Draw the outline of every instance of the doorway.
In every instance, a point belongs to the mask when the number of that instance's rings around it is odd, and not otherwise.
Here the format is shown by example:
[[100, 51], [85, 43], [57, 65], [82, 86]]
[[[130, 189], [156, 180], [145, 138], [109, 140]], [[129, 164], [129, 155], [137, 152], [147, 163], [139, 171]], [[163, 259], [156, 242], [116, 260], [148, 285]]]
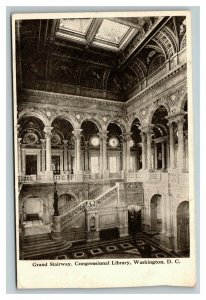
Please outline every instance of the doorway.
[[181, 251], [185, 250], [189, 250], [190, 244], [189, 224], [189, 203], [188, 201], [184, 201], [180, 203], [177, 209], [177, 244], [178, 250], [182, 250]]
[[158, 233], [162, 231], [162, 214], [161, 199], [161, 195], [160, 195], [157, 194], [152, 197], [150, 205], [150, 212], [151, 230], [153, 232], [158, 232]]
[[37, 175], [37, 155], [26, 155], [26, 175]]
[[128, 228], [129, 234], [131, 234], [138, 233], [142, 231], [142, 218], [141, 207], [137, 206], [131, 206], [133, 207], [128, 207]]

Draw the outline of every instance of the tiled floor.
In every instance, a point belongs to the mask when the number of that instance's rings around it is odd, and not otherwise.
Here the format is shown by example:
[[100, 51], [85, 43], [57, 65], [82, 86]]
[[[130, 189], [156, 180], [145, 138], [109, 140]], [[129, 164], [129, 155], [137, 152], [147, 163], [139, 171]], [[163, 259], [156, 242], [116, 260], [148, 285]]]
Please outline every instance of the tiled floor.
[[175, 255], [171, 253], [164, 250], [153, 243], [146, 241], [144, 237], [140, 236], [136, 238], [136, 246], [134, 243], [133, 239], [130, 237], [124, 239], [120, 239], [111, 241], [106, 241], [102, 242], [102, 241], [90, 244], [84, 244], [73, 246], [65, 253], [54, 257], [48, 257], [51, 259], [82, 259], [115, 258], [138, 258], [145, 257], [144, 249], [145, 243], [149, 243], [151, 247], [151, 258], [156, 258], [175, 257]]

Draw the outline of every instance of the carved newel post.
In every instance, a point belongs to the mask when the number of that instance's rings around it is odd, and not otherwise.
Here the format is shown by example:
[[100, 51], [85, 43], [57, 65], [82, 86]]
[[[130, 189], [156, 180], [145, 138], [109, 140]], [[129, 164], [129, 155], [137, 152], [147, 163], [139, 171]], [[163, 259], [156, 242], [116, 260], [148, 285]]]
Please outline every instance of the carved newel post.
[[61, 217], [59, 213], [58, 206], [58, 193], [56, 189], [56, 182], [54, 182], [54, 201], [53, 205], [54, 209], [54, 213], [52, 219], [51, 234], [53, 239], [61, 239]]

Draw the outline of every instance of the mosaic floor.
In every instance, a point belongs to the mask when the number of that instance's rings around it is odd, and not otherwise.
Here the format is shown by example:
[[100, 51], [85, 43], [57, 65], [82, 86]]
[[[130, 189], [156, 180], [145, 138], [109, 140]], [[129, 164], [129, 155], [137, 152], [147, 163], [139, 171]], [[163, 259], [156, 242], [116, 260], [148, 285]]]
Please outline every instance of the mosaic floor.
[[141, 236], [136, 238], [136, 244], [131, 237], [110, 241], [98, 242], [90, 244], [85, 244], [73, 246], [68, 250], [64, 253], [54, 256], [47, 257], [47, 259], [86, 259], [121, 258], [136, 258], [147, 257], [144, 251], [145, 243], [150, 244], [151, 254], [150, 258], [158, 258], [175, 257], [175, 255], [162, 249], [153, 243], [148, 241], [144, 239], [145, 238]]

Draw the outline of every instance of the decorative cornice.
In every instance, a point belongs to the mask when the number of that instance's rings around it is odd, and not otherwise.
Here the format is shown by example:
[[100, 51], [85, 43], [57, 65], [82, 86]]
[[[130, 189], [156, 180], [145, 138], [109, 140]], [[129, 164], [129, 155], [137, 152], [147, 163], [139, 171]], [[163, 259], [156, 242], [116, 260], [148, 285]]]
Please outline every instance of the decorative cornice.
[[43, 97], [41, 96], [51, 99], [51, 97], [52, 95], [52, 98], [61, 99], [65, 99], [71, 101], [78, 101], [80, 100], [87, 101], [93, 104], [96, 103], [101, 103], [101, 102], [108, 105], [108, 103], [112, 105], [117, 106], [123, 107], [125, 104], [125, 102], [115, 101], [105, 99], [89, 97], [82, 96], [70, 95], [65, 94], [42, 91], [30, 89], [25, 89], [24, 91], [28, 94], [35, 97]]

